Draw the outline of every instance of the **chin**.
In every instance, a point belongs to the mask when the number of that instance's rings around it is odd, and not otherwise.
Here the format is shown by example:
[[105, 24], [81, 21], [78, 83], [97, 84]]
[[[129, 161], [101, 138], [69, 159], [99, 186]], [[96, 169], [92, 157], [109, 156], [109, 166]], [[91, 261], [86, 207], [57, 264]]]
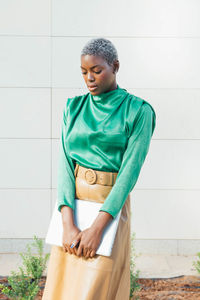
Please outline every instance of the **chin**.
[[89, 90], [90, 94], [94, 95], [98, 95], [99, 94], [103, 92], [97, 90], [93, 91]]
[[88, 91], [91, 93], [89, 94], [96, 95], [100, 94], [100, 92], [96, 92]]

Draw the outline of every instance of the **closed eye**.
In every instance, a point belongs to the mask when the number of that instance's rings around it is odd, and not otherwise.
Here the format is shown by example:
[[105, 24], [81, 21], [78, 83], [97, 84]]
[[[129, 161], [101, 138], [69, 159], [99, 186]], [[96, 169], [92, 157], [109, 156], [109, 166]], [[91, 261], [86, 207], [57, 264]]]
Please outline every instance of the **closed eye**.
[[100, 74], [102, 70], [98, 71], [95, 72], [93, 73]]
[[[101, 70], [99, 71], [95, 71], [97, 72], [93, 71], [95, 74], [99, 74], [103, 71]], [[86, 72], [82, 72], [83, 75], [86, 75], [88, 73]]]

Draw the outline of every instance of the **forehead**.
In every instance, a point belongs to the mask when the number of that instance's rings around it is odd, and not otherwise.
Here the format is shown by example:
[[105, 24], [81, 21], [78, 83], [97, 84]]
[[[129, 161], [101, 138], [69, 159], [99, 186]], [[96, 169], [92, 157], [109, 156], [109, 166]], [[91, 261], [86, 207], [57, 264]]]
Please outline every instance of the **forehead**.
[[88, 55], [81, 55], [81, 67], [84, 67], [91, 68], [96, 65], [104, 66], [108, 66], [108, 65], [105, 59], [100, 56]]

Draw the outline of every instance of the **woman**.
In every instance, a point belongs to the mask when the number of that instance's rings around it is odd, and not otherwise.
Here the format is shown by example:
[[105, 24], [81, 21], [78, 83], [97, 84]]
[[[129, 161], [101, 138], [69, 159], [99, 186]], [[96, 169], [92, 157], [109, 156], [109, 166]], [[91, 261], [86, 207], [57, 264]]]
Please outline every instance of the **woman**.
[[[128, 300], [130, 292], [130, 193], [135, 185], [149, 148], [156, 122], [156, 114], [151, 105], [146, 101], [129, 93], [118, 85], [116, 81], [116, 74], [119, 68], [119, 62], [116, 48], [108, 39], [98, 38], [89, 41], [81, 51], [81, 68], [84, 80], [89, 90], [87, 94], [67, 99], [63, 114], [62, 130], [57, 188], [58, 210], [62, 213], [63, 229], [63, 247], [52, 246], [43, 300]], [[102, 206], [97, 217], [90, 228], [81, 231], [75, 226], [73, 217], [74, 203], [75, 198], [92, 201], [101, 202]], [[110, 221], [116, 217], [122, 207], [122, 211], [111, 255], [110, 257], [96, 254], [103, 232]]]

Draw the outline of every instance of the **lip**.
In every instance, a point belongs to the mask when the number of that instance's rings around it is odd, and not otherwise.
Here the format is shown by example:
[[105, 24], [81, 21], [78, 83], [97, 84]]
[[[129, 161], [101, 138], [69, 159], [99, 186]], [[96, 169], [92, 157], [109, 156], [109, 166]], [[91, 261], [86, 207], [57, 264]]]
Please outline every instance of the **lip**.
[[88, 89], [91, 91], [93, 91], [97, 89], [97, 86], [95, 85], [91, 86], [88, 86]]

